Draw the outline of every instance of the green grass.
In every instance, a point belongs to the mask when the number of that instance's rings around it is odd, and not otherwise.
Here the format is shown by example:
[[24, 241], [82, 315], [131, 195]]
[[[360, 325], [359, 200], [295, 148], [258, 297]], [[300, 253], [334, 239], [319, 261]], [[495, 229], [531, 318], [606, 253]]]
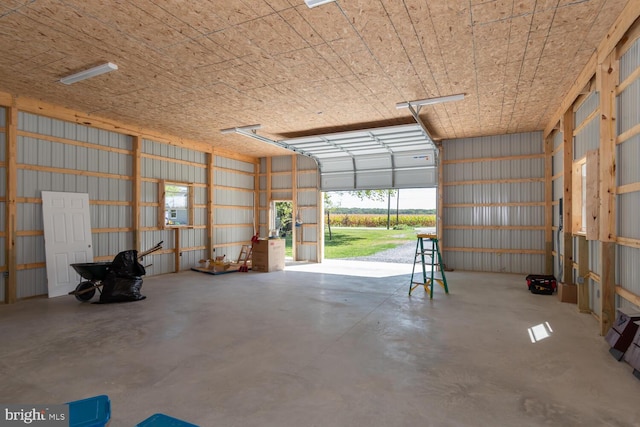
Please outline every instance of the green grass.
[[325, 258], [328, 259], [357, 257], [371, 255], [387, 249], [393, 248], [416, 239], [416, 233], [414, 229], [398, 230], [388, 230], [385, 228], [348, 228], [332, 227], [332, 238], [330, 241], [328, 231], [325, 227]]

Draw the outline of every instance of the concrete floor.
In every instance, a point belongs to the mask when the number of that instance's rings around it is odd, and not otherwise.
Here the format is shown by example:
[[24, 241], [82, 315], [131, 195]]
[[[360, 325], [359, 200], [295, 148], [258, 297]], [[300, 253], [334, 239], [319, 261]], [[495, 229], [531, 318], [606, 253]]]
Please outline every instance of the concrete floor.
[[[107, 393], [113, 402], [111, 427], [132, 426], [158, 411], [207, 427], [226, 426], [640, 426], [640, 384], [627, 364], [613, 360], [592, 316], [577, 313], [575, 305], [559, 303], [555, 296], [531, 295], [526, 289], [523, 276], [448, 272], [450, 295], [438, 288], [431, 302], [420, 288], [407, 297], [410, 266], [346, 262], [288, 267], [283, 273], [238, 273], [216, 276], [187, 272], [144, 279], [143, 293], [149, 298], [141, 302], [107, 305], [81, 304], [72, 297], [28, 300], [0, 308], [0, 403], [59, 403]], [[533, 344], [527, 329], [548, 322], [553, 331], [549, 337]], [[336, 274], [321, 273], [331, 267]], [[370, 277], [352, 276], [359, 272]]]

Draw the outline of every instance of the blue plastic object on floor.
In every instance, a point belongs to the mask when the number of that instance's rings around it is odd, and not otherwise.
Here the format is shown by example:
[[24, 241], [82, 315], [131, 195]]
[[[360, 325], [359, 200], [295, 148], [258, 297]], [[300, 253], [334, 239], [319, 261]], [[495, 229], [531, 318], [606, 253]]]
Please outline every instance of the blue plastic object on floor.
[[111, 416], [110, 401], [107, 395], [101, 395], [67, 403], [69, 407], [69, 427], [105, 427], [109, 421]]
[[151, 416], [140, 423], [135, 427], [199, 427], [199, 426], [159, 413]]

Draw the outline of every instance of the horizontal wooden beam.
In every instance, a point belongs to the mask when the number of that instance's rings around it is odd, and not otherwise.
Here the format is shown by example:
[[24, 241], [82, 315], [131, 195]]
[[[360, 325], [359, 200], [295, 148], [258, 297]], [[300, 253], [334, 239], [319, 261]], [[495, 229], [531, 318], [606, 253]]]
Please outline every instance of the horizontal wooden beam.
[[597, 108], [587, 116], [580, 125], [576, 126], [573, 131], [573, 136], [576, 136], [582, 132], [582, 131], [593, 119], [597, 118], [600, 113], [600, 112], [599, 108]]
[[614, 194], [623, 194], [640, 191], [640, 183], [636, 182], [636, 183], [627, 184], [620, 186], [616, 187], [616, 193]]
[[589, 278], [593, 280], [594, 282], [601, 283], [601, 276], [596, 273], [591, 271], [589, 274]]
[[17, 169], [36, 171], [63, 174], [85, 176], [97, 177], [124, 180], [132, 180], [131, 176], [98, 172], [88, 171], [83, 170], [71, 169], [52, 167], [48, 167], [36, 165], [24, 164], [18, 164]]
[[124, 149], [118, 148], [92, 143], [80, 141], [59, 137], [20, 130], [17, 133], [19, 136], [59, 143], [67, 145], [77, 146], [85, 148], [94, 149], [109, 152], [119, 153], [120, 154], [131, 155], [133, 151]]
[[249, 206], [229, 205], [220, 205], [216, 204], [212, 207], [215, 209], [219, 208], [228, 209], [232, 209], [249, 210], [253, 210], [254, 208], [253, 206]]
[[178, 159], [156, 155], [146, 153], [142, 153], [139, 155], [143, 158], [147, 158], [156, 160], [161, 161], [165, 161], [173, 163], [181, 164], [194, 167], [202, 168], [206, 168], [208, 166], [205, 164]]
[[233, 174], [249, 176], [253, 176], [255, 175], [251, 172], [243, 171], [240, 170], [223, 167], [217, 166], [213, 166], [213, 170], [216, 171], [221, 171], [228, 172]]
[[617, 136], [616, 140], [616, 144], [620, 144], [639, 134], [640, 132], [640, 124], [636, 124], [631, 128]]
[[17, 270], [29, 270], [33, 269], [46, 268], [46, 263], [44, 262], [40, 262], [38, 263], [18, 264], [17, 266]]
[[632, 292], [620, 286], [616, 286], [615, 289], [616, 290], [616, 294], [628, 301], [637, 306], [640, 306], [640, 296], [635, 294]]
[[636, 248], [640, 249], [640, 239], [636, 239], [623, 237], [618, 236], [617, 238], [616, 236], [616, 243], [623, 246], [629, 247]]

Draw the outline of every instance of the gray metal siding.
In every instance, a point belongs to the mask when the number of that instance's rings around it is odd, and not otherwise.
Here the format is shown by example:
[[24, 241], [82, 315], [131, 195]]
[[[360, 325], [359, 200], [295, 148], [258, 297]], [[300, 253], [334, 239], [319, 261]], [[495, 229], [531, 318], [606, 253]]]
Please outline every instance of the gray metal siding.
[[[542, 271], [544, 260], [544, 254], [498, 253], [494, 251], [482, 252], [475, 249], [535, 250], [544, 251], [544, 230], [513, 230], [482, 228], [493, 226], [544, 226], [544, 182], [483, 183], [456, 185], [445, 185], [452, 182], [531, 178], [539, 179], [544, 177], [544, 160], [540, 158], [444, 164], [444, 206], [456, 204], [477, 204], [536, 203], [538, 206], [499, 206], [445, 207], [443, 212], [445, 228], [444, 233], [445, 263], [455, 269], [519, 273]], [[542, 133], [531, 133], [453, 140], [444, 142], [444, 160], [481, 159], [543, 153]], [[455, 225], [480, 227], [480, 229], [456, 229]], [[464, 251], [450, 250], [446, 248], [462, 248]]]
[[618, 97], [617, 106], [618, 106], [617, 117], [618, 129], [619, 135], [632, 128], [636, 124], [640, 122], [640, 107], [637, 102], [640, 97], [640, 80], [636, 79], [633, 83], [626, 87]]
[[[132, 150], [132, 138], [129, 136], [23, 112], [18, 113], [18, 128], [35, 136], [17, 135], [18, 180], [16, 184], [18, 197], [41, 198], [41, 191], [55, 191], [88, 193], [91, 201], [107, 201], [130, 202], [132, 198], [132, 185], [130, 179], [76, 175], [77, 171], [97, 172], [128, 177], [132, 174], [132, 162], [130, 154], [115, 152], [109, 149]], [[131, 228], [131, 206], [117, 206], [93, 203], [90, 207], [92, 228]], [[114, 233], [93, 233], [94, 256], [111, 256], [132, 246], [132, 232], [118, 232]], [[18, 265], [45, 263], [44, 244], [44, 235], [20, 236], [16, 239]], [[32, 268], [19, 271], [17, 295], [21, 298], [47, 293], [46, 268]], [[17, 231], [43, 232], [42, 207], [41, 203], [17, 203]], [[53, 172], [23, 169], [21, 165], [58, 168], [61, 172]], [[71, 142], [47, 140], [51, 137], [66, 139]], [[73, 142], [90, 144], [93, 146], [76, 146]]]
[[214, 166], [217, 167], [234, 170], [247, 173], [254, 173], [255, 167], [253, 163], [228, 158], [219, 156], [215, 156], [214, 161]]
[[640, 135], [636, 135], [620, 144], [617, 147], [618, 151], [616, 169], [618, 181], [618, 185], [625, 185], [640, 182]]
[[[616, 176], [618, 185], [634, 184], [640, 182], [640, 136], [638, 135], [626, 140], [617, 146], [616, 167]], [[640, 296], [640, 266], [640, 249], [621, 245], [617, 245], [616, 262], [617, 284], [635, 294]], [[638, 208], [640, 204], [640, 192], [636, 191], [630, 193], [618, 194], [616, 198], [617, 228], [617, 236], [640, 240], [640, 224], [638, 220]], [[627, 131], [640, 123], [640, 107], [637, 102], [640, 97], [640, 79], [636, 78], [618, 97], [617, 107], [618, 129], [619, 133]], [[620, 81], [623, 81], [640, 67], [640, 42], [638, 39], [629, 50], [620, 59]], [[631, 305], [622, 298], [618, 298], [618, 304], [622, 306]]]
[[574, 121], [575, 127], [580, 126], [587, 118], [591, 114], [599, 107], [599, 92], [593, 92], [590, 93], [584, 101], [574, 113]]
[[532, 132], [526, 133], [492, 136], [450, 140], [444, 142], [444, 151], [446, 160], [457, 160], [473, 158], [500, 157], [533, 154], [538, 154], [543, 152], [542, 132]]
[[599, 148], [600, 132], [600, 121], [599, 116], [596, 116], [586, 124], [574, 138], [574, 160], [578, 160], [585, 156], [587, 151], [597, 149]]

